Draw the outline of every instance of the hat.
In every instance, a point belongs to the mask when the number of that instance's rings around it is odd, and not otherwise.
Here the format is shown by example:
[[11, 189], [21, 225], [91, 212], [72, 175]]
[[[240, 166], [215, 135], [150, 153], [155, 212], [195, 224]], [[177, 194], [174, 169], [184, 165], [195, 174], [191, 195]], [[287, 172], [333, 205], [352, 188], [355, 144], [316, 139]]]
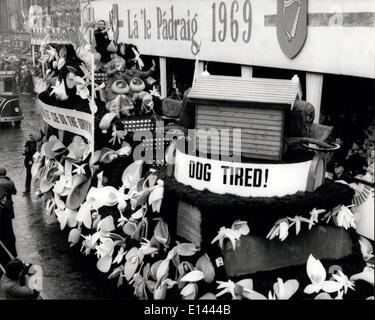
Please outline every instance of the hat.
[[112, 40], [108, 46], [107, 49], [108, 52], [113, 53], [117, 53], [118, 49], [118, 47], [114, 41]]
[[128, 166], [124, 171], [122, 175], [122, 181], [123, 185], [127, 188], [131, 188], [134, 185], [141, 179], [143, 166], [144, 161], [142, 160], [137, 160]]
[[40, 192], [45, 193], [52, 189], [59, 176], [59, 167], [58, 162], [54, 161], [49, 164], [50, 165], [45, 166], [45, 171], [44, 171], [40, 181]]
[[66, 203], [66, 208], [73, 210], [75, 210], [79, 208], [84, 201], [90, 187], [91, 182], [91, 178], [89, 179], [85, 176], [81, 174], [76, 174], [78, 175], [73, 176], [72, 187], [69, 192], [67, 196]]
[[117, 116], [116, 114], [112, 112], [109, 112], [104, 115], [99, 124], [99, 128], [105, 133], [111, 126], [113, 121]]
[[156, 79], [152, 78], [154, 77], [148, 76], [150, 77], [146, 78], [146, 81], [147, 85], [152, 86], [157, 82]]
[[71, 175], [61, 175], [59, 180], [55, 183], [53, 190], [55, 193], [61, 196], [67, 196], [72, 186], [72, 182], [73, 178]]
[[7, 59], [4, 60], [8, 62], [9, 63], [18, 62], [21, 60], [19, 59], [15, 56], [11, 56]]
[[340, 160], [342, 159], [338, 159], [334, 161], [333, 167], [337, 167], [344, 166], [344, 161]]
[[90, 157], [89, 165], [92, 169], [93, 167], [93, 171], [97, 171], [99, 168], [99, 163], [102, 155], [102, 151], [100, 150], [96, 150], [91, 158]]
[[111, 87], [112, 91], [117, 94], [125, 94], [129, 93], [130, 89], [127, 83], [123, 80], [118, 80], [114, 82]]
[[0, 169], [0, 176], [5, 176], [7, 173], [6, 169], [2, 167]]
[[89, 148], [88, 144], [85, 143], [82, 137], [76, 135], [73, 139], [72, 143], [68, 146], [67, 150], [69, 151], [68, 155], [62, 157], [74, 163], [78, 163], [83, 161], [85, 157], [85, 155], [89, 155], [87, 153], [88, 148]]
[[125, 95], [121, 95], [119, 98], [119, 100], [117, 101], [119, 108], [119, 113], [126, 116], [130, 116], [133, 114], [134, 106], [133, 102], [129, 99], [129, 97]]
[[97, 196], [97, 201], [105, 206], [114, 206], [118, 204], [118, 190], [111, 186], [104, 186], [106, 187], [98, 188], [97, 190], [98, 192], [96, 196]]
[[100, 158], [100, 162], [107, 164], [112, 162], [114, 160], [118, 158], [119, 156], [115, 151], [109, 148], [106, 147], [101, 150]]
[[67, 149], [63, 143], [59, 140], [58, 141], [56, 136], [51, 136], [49, 140], [50, 141], [46, 143], [44, 147], [44, 152], [47, 158], [51, 159], [55, 159], [58, 156], [64, 153]]
[[139, 78], [136, 77], [131, 80], [129, 85], [132, 92], [138, 93], [139, 92], [143, 91], [145, 89], [145, 85], [143, 81]]

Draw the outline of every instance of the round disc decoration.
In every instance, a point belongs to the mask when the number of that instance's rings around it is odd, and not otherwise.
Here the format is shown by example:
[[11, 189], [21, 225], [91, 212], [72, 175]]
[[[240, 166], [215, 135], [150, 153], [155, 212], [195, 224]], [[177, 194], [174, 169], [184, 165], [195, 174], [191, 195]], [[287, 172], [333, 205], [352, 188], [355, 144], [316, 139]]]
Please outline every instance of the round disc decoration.
[[133, 92], [137, 93], [143, 91], [145, 89], [145, 85], [143, 81], [139, 78], [133, 78], [130, 83], [130, 88], [132, 91]]
[[121, 80], [118, 80], [113, 83], [111, 88], [114, 93], [119, 94], [125, 94], [129, 93], [130, 89], [128, 85], [125, 81]]

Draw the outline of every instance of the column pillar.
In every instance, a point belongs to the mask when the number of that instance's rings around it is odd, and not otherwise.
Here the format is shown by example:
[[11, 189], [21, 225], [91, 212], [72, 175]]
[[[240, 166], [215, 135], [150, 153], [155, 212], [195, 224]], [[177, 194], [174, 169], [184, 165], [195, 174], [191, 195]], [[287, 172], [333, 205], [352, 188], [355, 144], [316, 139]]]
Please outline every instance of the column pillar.
[[252, 78], [253, 72], [253, 68], [252, 66], [248, 66], [242, 65], [241, 68], [241, 76], [242, 78], [246, 78], [247, 79]]
[[323, 74], [313, 73], [306, 72], [306, 101], [310, 102], [314, 107], [315, 109], [315, 117], [314, 121], [315, 123], [319, 123], [320, 116], [321, 100], [322, 94], [323, 78]]
[[159, 61], [160, 77], [160, 83], [161, 89], [160, 87], [161, 93], [161, 94], [163, 98], [167, 96], [167, 73], [166, 58], [164, 57], [159, 57]]

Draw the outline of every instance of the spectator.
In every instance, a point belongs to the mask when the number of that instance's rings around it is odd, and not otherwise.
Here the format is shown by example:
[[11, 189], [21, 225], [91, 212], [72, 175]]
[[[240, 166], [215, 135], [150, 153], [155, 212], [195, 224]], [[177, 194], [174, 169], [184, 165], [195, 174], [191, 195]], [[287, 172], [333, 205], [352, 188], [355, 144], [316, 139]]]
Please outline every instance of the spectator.
[[6, 272], [1, 278], [0, 283], [0, 298], [8, 300], [35, 300], [39, 298], [39, 292], [30, 288], [27, 284], [28, 282], [29, 276], [31, 276], [30, 270], [31, 268], [23, 263], [18, 259], [13, 259], [7, 264], [5, 268]]
[[356, 141], [352, 143], [352, 148], [350, 149], [346, 158], [345, 164], [345, 168], [353, 177], [357, 175], [358, 174], [364, 174], [365, 170], [367, 166], [366, 158], [364, 156], [365, 152], [363, 150], [360, 146], [362, 144], [358, 141]]
[[[8, 249], [12, 255], [17, 256], [17, 253], [15, 243], [16, 241], [13, 229], [12, 221], [14, 218], [14, 210], [13, 206], [12, 195], [16, 195], [17, 191], [13, 182], [10, 178], [6, 176], [7, 172], [5, 168], [0, 168], [0, 239], [3, 243]], [[0, 250], [0, 258], [2, 263], [9, 260], [7, 256], [4, 255], [3, 250]]]
[[28, 139], [25, 144], [24, 147], [23, 155], [25, 156], [24, 164], [26, 169], [26, 173], [25, 190], [22, 194], [29, 194], [31, 189], [31, 183], [32, 177], [31, 170], [33, 163], [33, 156], [37, 149], [37, 143], [31, 133], [29, 133], [28, 138]]
[[94, 31], [94, 33], [96, 44], [96, 51], [101, 54], [101, 62], [106, 64], [109, 60], [110, 62], [110, 56], [108, 51], [107, 53], [107, 48], [110, 43], [108, 32], [111, 28], [106, 28], [106, 22], [103, 20], [99, 20], [98, 24], [98, 28]]
[[138, 67], [138, 63], [136, 59], [132, 59], [127, 62], [127, 68], [125, 72], [125, 80], [129, 83], [134, 78], [139, 78], [146, 82], [146, 78], [147, 78], [152, 75], [155, 70], [155, 63], [153, 59], [152, 61], [152, 65], [150, 69], [146, 71], [141, 71]]
[[336, 161], [334, 164], [334, 173], [332, 177], [333, 180], [343, 180], [349, 183], [352, 182], [352, 178], [350, 174], [346, 171], [344, 167], [344, 163], [341, 161]]
[[30, 89], [30, 73], [26, 65], [25, 65], [21, 67], [21, 68], [19, 76], [19, 81], [20, 93], [24, 94], [28, 94]]
[[126, 63], [124, 59], [120, 57], [117, 53], [117, 48], [110, 48], [110, 56], [111, 60], [107, 63], [105, 64], [105, 68], [107, 76], [112, 78], [114, 81], [122, 79], [122, 72], [123, 70], [124, 72]]
[[333, 172], [333, 166], [337, 161], [342, 162], [346, 159], [347, 152], [344, 148], [344, 141], [342, 137], [338, 136], [335, 139], [334, 143], [338, 144], [340, 147], [340, 149], [339, 149], [334, 152], [333, 153], [328, 162], [327, 169], [329, 172]]

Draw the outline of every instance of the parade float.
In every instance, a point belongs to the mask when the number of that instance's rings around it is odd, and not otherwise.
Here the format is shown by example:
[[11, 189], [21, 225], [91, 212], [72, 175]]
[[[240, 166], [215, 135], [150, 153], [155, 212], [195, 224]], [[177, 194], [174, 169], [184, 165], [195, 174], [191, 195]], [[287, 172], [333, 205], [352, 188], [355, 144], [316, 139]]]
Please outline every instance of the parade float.
[[[339, 147], [327, 142], [332, 128], [314, 124], [314, 106], [304, 101], [298, 78], [286, 80], [208, 76], [196, 76], [184, 107], [189, 108], [196, 131], [188, 133], [186, 128], [174, 127], [169, 131], [161, 126], [157, 107], [164, 98], [142, 78], [109, 77], [100, 72], [100, 56], [89, 44], [73, 42], [69, 45], [46, 43], [41, 57], [48, 63], [45, 77], [46, 89], [38, 95], [38, 102], [44, 125], [40, 128], [43, 141], [32, 169], [36, 189], [46, 202], [46, 215], [55, 216], [62, 230], [68, 230], [67, 237], [70, 246], [80, 246], [83, 255], [97, 255], [97, 269], [120, 286], [132, 286], [138, 299], [321, 299], [366, 298], [373, 294], [374, 276], [371, 237], [368, 232], [359, 239], [356, 231], [355, 200], [364, 190], [345, 183], [324, 180], [326, 155]], [[126, 60], [133, 60], [141, 71], [143, 65], [137, 48], [112, 41], [111, 50]], [[236, 135], [235, 129], [241, 128], [241, 135]], [[228, 132], [228, 137], [222, 137], [221, 132]]]

